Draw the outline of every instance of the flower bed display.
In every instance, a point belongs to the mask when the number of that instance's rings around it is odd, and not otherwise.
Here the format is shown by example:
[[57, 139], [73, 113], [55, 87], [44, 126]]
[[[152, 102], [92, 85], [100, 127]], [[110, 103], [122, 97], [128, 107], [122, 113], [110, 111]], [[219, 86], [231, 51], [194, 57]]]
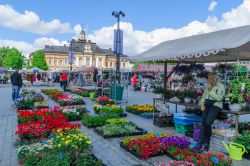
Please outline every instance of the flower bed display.
[[44, 100], [44, 98], [40, 93], [36, 93], [36, 91], [32, 90], [31, 90], [26, 89], [22, 90], [20, 94], [20, 98], [17, 101], [16, 105], [18, 110], [22, 110], [35, 108], [34, 107], [34, 102], [40, 102]]
[[218, 166], [228, 166], [232, 165], [232, 160], [231, 160], [227, 157], [226, 157], [222, 154], [214, 154], [209, 152], [207, 153], [202, 154], [198, 154], [195, 150], [187, 148], [183, 148], [176, 146], [170, 146], [165, 150], [167, 151], [167, 155], [172, 158], [178, 160], [184, 160], [195, 163], [195, 165]]
[[102, 105], [110, 104], [114, 104], [114, 100], [113, 100], [109, 97], [101, 96], [97, 98], [97, 102]]
[[131, 105], [127, 106], [125, 110], [128, 112], [130, 112], [135, 114], [139, 114], [143, 113], [156, 111], [156, 107], [151, 104], [148, 104], [144, 105]]
[[[159, 138], [154, 134], [145, 134], [145, 135], [133, 138], [127, 138], [123, 139], [120, 145], [121, 147], [134, 155], [140, 159], [147, 159], [151, 157], [158, 156], [164, 154], [164, 147]], [[161, 136], [160, 134], [159, 137]]]
[[61, 111], [56, 110], [40, 109], [42, 110], [37, 109], [39, 110], [27, 111], [17, 111], [18, 113], [18, 120], [19, 122], [16, 133], [20, 138], [21, 142], [23, 140], [31, 140], [47, 138], [49, 134], [55, 130], [60, 129], [76, 128], [80, 128], [80, 124], [70, 124], [67, 120], [66, 118]]
[[70, 165], [74, 166], [79, 165], [100, 166], [103, 164], [99, 161], [92, 155], [91, 148], [91, 142], [89, 137], [85, 134], [79, 133], [79, 130], [72, 130], [68, 129], [63, 131], [59, 129], [49, 136], [51, 138], [45, 139], [40, 142], [29, 145], [22, 145], [18, 146], [17, 153], [18, 151], [18, 157], [20, 165]]
[[68, 91], [72, 93], [74, 93], [81, 96], [86, 97], [90, 97], [90, 93], [94, 91], [93, 89], [89, 89], [79, 88], [69, 88], [65, 90]]
[[52, 96], [52, 100], [53, 99], [57, 102], [58, 102], [60, 106], [75, 105], [85, 104], [85, 102], [84, 102], [82, 97], [78, 95], [72, 94], [53, 94]]
[[134, 123], [126, 121], [125, 119], [109, 119], [105, 121], [107, 124], [101, 127], [97, 127], [95, 130], [98, 134], [105, 138], [111, 138], [127, 136], [142, 135], [144, 132], [145, 134], [144, 130], [136, 126]]
[[85, 108], [81, 106], [65, 106], [62, 110], [63, 113], [66, 117], [68, 121], [78, 121], [82, 119], [84, 117], [82, 116], [87, 116], [87, 113]]
[[57, 89], [41, 89], [41, 92], [49, 96], [51, 96], [53, 94], [63, 94], [63, 91], [61, 91]]
[[98, 114], [105, 116], [117, 116], [124, 117], [128, 115], [125, 113], [123, 108], [122, 107], [110, 104], [105, 105], [107, 106], [102, 106], [94, 105], [93, 110], [94, 108], [95, 113]]
[[59, 103], [61, 107], [62, 106], [75, 105], [85, 104], [85, 102], [84, 102], [82, 97], [78, 95], [74, 94], [64, 94], [63, 92], [56, 89], [42, 89], [41, 91], [47, 95], [52, 99]]
[[106, 124], [106, 120], [111, 118], [113, 117], [106, 117], [98, 115], [96, 116], [84, 116], [82, 122], [84, 125], [90, 128], [92, 128], [102, 126]]

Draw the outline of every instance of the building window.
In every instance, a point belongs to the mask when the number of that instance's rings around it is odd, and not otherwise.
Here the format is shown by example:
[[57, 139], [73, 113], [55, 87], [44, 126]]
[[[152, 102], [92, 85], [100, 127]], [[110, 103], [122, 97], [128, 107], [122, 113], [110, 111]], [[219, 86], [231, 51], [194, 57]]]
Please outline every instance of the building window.
[[102, 60], [103, 59], [99, 58], [98, 63], [98, 67], [102, 67]]
[[54, 62], [54, 66], [57, 66], [57, 60], [55, 58]]
[[53, 65], [52, 64], [52, 60], [50, 58], [49, 60], [49, 66]]
[[88, 56], [86, 59], [86, 66], [90, 66], [90, 58]]
[[62, 66], [62, 60], [59, 61], [59, 66]]
[[79, 59], [79, 66], [83, 66], [83, 62], [81, 56]]

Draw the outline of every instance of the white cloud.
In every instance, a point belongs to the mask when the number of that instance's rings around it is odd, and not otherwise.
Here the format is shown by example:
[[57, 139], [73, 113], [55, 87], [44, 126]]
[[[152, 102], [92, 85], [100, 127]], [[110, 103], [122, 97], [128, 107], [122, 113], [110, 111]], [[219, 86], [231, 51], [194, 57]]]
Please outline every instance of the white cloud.
[[[163, 28], [157, 29], [147, 32], [139, 30], [134, 30], [132, 23], [122, 22], [121, 27], [124, 32], [124, 53], [130, 55], [134, 55], [142, 52], [164, 41], [171, 40], [179, 38], [198, 34], [211, 32], [213, 31], [236, 27], [250, 24], [250, 0], [244, 0], [242, 4], [235, 8], [230, 11], [223, 14], [221, 20], [214, 16], [208, 16], [204, 22], [198, 21], [192, 21], [187, 25], [183, 27], [177, 29], [169, 28]], [[95, 42], [104, 48], [113, 48], [113, 32], [117, 25], [112, 25], [114, 26], [104, 27], [88, 35], [87, 38]]]
[[[164, 41], [171, 40], [178, 38], [204, 33], [210, 32], [223, 29], [246, 25], [250, 24], [250, 0], [245, 0], [242, 4], [235, 8], [227, 12], [222, 15], [221, 19], [214, 16], [209, 16], [204, 22], [198, 21], [193, 21], [183, 27], [177, 29], [169, 28], [165, 28], [155, 29], [151, 31], [147, 32], [140, 30], [134, 29], [132, 24], [127, 22], [121, 22], [121, 27], [124, 31], [124, 53], [128, 55], [134, 55], [142, 52]], [[60, 41], [54, 38], [47, 38], [45, 37], [37, 39], [31, 44], [23, 42], [18, 42], [6, 40], [0, 40], [0, 46], [15, 46], [19, 49], [23, 51], [26, 56], [31, 51], [43, 48], [45, 44], [52, 45], [64, 45], [67, 41]], [[116, 25], [111, 26], [107, 26], [95, 31], [87, 36], [87, 38], [97, 43], [100, 47], [105, 48], [113, 48], [113, 35]], [[74, 30], [76, 37], [79, 33], [80, 25], [75, 25]]]
[[0, 25], [11, 29], [16, 30], [38, 34], [47, 35], [47, 34], [62, 33], [69, 33], [73, 32], [73, 31], [69, 23], [63, 23], [59, 20], [58, 19], [54, 19], [48, 22], [45, 21], [40, 19], [38, 15], [34, 12], [26, 10], [24, 13], [20, 13], [8, 5], [0, 5]]
[[45, 47], [45, 45], [61, 45], [61, 46], [66, 44], [66, 45], [68, 44], [67, 41], [60, 41], [54, 38], [48, 38], [42, 37], [44, 38], [39, 38], [35, 40], [32, 44], [22, 41], [5, 40], [1, 39], [0, 40], [0, 47], [10, 47], [10, 48], [14, 47], [16, 48], [24, 54], [26, 58], [28, 58], [30, 53], [36, 51]]
[[77, 39], [78, 38], [80, 33], [82, 29], [81, 25], [80, 24], [76, 24], [78, 25], [75, 25], [73, 29], [74, 31], [75, 36], [73, 37]]
[[209, 6], [208, 10], [210, 11], [214, 11], [216, 7], [218, 4], [218, 2], [216, 1], [212, 1]]

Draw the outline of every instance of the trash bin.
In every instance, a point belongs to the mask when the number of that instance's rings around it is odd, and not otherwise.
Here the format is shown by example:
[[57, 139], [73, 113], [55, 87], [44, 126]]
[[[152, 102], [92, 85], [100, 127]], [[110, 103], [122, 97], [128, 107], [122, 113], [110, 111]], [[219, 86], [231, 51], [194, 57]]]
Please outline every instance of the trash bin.
[[111, 95], [112, 99], [116, 100], [117, 101], [121, 101], [122, 100], [124, 87], [121, 85], [115, 85], [117, 86], [112, 86], [111, 89]]

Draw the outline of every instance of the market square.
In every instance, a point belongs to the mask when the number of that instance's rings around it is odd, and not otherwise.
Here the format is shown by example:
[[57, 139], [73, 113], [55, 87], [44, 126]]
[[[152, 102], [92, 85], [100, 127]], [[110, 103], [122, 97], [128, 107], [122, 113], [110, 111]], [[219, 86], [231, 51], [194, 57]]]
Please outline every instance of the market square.
[[[0, 166], [44, 166], [49, 165], [72, 166], [214, 166], [250, 166], [250, 76], [250, 19], [250, 0], [244, 0], [228, 3], [218, 0], [214, 1], [208, 0], [201, 2], [192, 0], [184, 3], [159, 1], [159, 5], [151, 1], [133, 2], [141, 7], [141, 12], [135, 9], [131, 2], [101, 2], [96, 7], [98, 13], [90, 14], [95, 2], [79, 2], [73, 5], [66, 1], [59, 5], [54, 2], [45, 10], [44, 2], [33, 2], [26, 6], [16, 1], [0, 3], [0, 145]], [[163, 19], [170, 15], [171, 8], [183, 11], [174, 16], [177, 20], [164, 23]], [[69, 7], [75, 7], [74, 13], [66, 15], [63, 11]], [[192, 10], [197, 9], [197, 13], [184, 14], [188, 6]], [[144, 19], [143, 15], [160, 19], [160, 21]], [[85, 11], [80, 9], [83, 4], [89, 7]], [[52, 7], [58, 7], [58, 13], [52, 12]], [[79, 14], [81, 18], [77, 18], [73, 14]], [[149, 13], [148, 6], [153, 7]], [[177, 21], [180, 16], [184, 20]], [[164, 5], [169, 5], [165, 11]], [[99, 23], [93, 20], [100, 19]], [[40, 5], [40, 9], [35, 5]]]

